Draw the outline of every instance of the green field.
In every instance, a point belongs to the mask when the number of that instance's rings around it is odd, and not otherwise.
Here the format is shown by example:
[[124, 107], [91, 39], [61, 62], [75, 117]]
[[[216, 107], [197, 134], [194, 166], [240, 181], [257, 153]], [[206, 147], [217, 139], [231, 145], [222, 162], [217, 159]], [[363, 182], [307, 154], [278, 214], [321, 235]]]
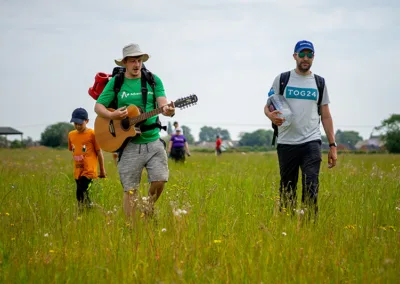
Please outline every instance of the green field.
[[[337, 168], [327, 169], [325, 153], [320, 178], [319, 219], [316, 224], [304, 222], [303, 214], [293, 216], [277, 211], [279, 178], [276, 153], [226, 153], [218, 158], [211, 154], [195, 153], [182, 165], [170, 162], [170, 181], [156, 205], [156, 216], [152, 218], [138, 216], [138, 221], [133, 227], [125, 218], [122, 208], [122, 189], [110, 154], [105, 153], [108, 178], [96, 181], [91, 191], [91, 197], [97, 206], [78, 215], [75, 197], [75, 183], [72, 176], [72, 158], [68, 151], [44, 149], [0, 150], [0, 283], [344, 283], [398, 283], [400, 276], [400, 155], [359, 155], [343, 154], [339, 156]], [[142, 186], [141, 194], [146, 196], [146, 187]]]

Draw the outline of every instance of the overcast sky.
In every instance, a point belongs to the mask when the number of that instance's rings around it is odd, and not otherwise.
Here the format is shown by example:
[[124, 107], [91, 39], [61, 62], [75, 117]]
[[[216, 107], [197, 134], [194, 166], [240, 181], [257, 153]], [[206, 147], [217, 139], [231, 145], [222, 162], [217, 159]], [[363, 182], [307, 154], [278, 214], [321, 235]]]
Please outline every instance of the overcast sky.
[[228, 128], [232, 138], [237, 139], [240, 132], [251, 132], [260, 128], [271, 129], [271, 123], [262, 113], [273, 79], [280, 73], [294, 68], [293, 47], [298, 40], [307, 39], [314, 43], [316, 54], [312, 71], [325, 77], [329, 91], [335, 129], [359, 131], [364, 138], [368, 138], [373, 128], [394, 113], [400, 113], [399, 73], [400, 61], [400, 0], [377, 1], [277, 0], [254, 1], [250, 0], [179, 0], [114, 1], [94, 0], [79, 1], [21, 0], [0, 0], [0, 52], [1, 100], [0, 125], [13, 127], [36, 140], [48, 125], [58, 122], [68, 122], [72, 112], [77, 106], [88, 109], [92, 128], [95, 117], [94, 101], [87, 93], [97, 72], [111, 72], [114, 66], [114, 59], [122, 56], [122, 46], [132, 42], [137, 43], [152, 56], [146, 66], [163, 80], [168, 99], [173, 100], [194, 93], [199, 97], [198, 105], [177, 112], [174, 118], [161, 118], [165, 123], [176, 120], [191, 128], [196, 140], [201, 126]]

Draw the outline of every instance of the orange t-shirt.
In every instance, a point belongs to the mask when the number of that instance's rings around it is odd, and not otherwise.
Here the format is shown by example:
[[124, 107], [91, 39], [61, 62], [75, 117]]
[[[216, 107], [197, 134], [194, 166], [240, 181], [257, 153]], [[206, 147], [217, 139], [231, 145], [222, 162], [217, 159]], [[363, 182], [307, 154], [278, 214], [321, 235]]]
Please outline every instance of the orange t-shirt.
[[88, 178], [97, 178], [97, 166], [98, 162], [97, 151], [100, 150], [100, 147], [96, 141], [94, 131], [93, 129], [88, 128], [82, 133], [80, 133], [76, 130], [71, 131], [68, 135], [68, 148], [72, 153], [74, 161], [74, 178], [79, 180], [79, 177], [84, 176]]

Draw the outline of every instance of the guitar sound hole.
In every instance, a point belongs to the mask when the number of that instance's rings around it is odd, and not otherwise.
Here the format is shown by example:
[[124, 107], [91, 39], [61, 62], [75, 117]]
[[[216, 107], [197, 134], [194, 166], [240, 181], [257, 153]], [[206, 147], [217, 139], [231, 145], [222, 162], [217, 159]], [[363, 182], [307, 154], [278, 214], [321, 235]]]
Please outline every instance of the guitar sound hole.
[[121, 128], [126, 131], [130, 129], [130, 127], [129, 118], [124, 118], [126, 119], [121, 120]]

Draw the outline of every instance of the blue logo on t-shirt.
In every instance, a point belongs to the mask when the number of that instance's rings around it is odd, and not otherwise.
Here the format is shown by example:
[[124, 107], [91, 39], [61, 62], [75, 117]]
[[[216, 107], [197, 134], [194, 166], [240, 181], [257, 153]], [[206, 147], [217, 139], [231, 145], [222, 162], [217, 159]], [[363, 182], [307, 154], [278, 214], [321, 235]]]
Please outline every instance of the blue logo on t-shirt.
[[287, 86], [286, 91], [286, 98], [301, 99], [308, 100], [312, 100], [316, 101], [318, 96], [318, 91], [317, 89], [309, 88], [300, 88]]
[[272, 86], [270, 90], [268, 93], [268, 97], [273, 95], [274, 93], [275, 95], [275, 92]]

